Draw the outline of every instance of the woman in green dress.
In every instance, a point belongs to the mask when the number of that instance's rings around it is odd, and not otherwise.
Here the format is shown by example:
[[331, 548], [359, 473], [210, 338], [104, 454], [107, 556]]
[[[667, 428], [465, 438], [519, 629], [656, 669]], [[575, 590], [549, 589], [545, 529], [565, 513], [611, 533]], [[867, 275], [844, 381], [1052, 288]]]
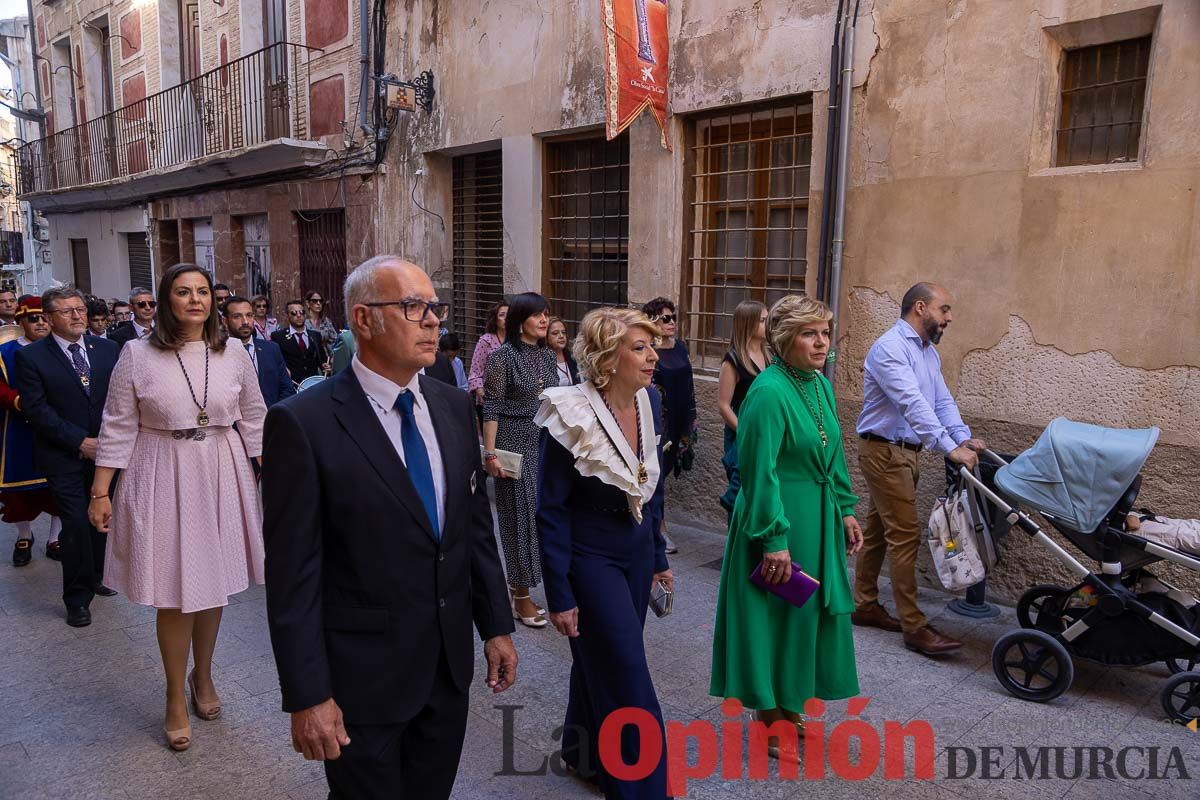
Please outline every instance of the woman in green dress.
[[[857, 695], [858, 686], [850, 619], [854, 607], [845, 558], [862, 546], [862, 532], [853, 514], [857, 497], [852, 493], [831, 385], [821, 374], [830, 347], [830, 311], [825, 304], [804, 296], [787, 296], [770, 309], [767, 334], [774, 361], [751, 385], [739, 412], [738, 443], [742, 487], [736, 501], [722, 569], [713, 646], [710, 694], [739, 700], [767, 725], [786, 719], [802, 726], [801, 711], [809, 698], [840, 699]], [[820, 583], [820, 588], [800, 609], [751, 583], [748, 577], [760, 561], [769, 584], [789, 581], [793, 562]]]

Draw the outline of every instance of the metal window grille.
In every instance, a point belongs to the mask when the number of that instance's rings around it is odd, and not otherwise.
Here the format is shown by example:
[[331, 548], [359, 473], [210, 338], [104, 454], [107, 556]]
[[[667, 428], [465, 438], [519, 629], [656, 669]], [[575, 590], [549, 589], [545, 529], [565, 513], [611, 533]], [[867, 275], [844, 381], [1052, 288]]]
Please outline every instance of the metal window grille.
[[305, 211], [297, 214], [301, 291], [306, 294], [312, 291], [320, 292], [325, 302], [324, 311], [340, 329], [345, 326], [343, 285], [347, 272], [345, 232], [345, 214], [343, 208], [319, 211]]
[[488, 309], [503, 298], [502, 154], [500, 149], [486, 152], [455, 157], [453, 161], [453, 263], [452, 286], [453, 314], [452, 329], [461, 341], [463, 364], [469, 364], [475, 344], [484, 333], [484, 318]]
[[146, 233], [125, 233], [127, 244], [127, 253], [130, 281], [130, 286], [137, 287], [150, 287], [154, 285], [150, 250]]
[[1057, 133], [1057, 166], [1130, 162], [1138, 160], [1152, 37], [1143, 37], [1113, 43], [1070, 50], [1064, 54], [1060, 124]]
[[694, 121], [694, 191], [690, 205], [691, 243], [685, 282], [685, 310], [690, 348], [699, 369], [715, 370], [730, 344], [733, 310], [741, 301], [756, 300], [769, 304], [786, 295], [805, 291], [812, 128], [812, 101], [790, 101], [785, 103], [730, 110]]
[[601, 137], [553, 141], [546, 145], [546, 263], [544, 291], [553, 313], [574, 328], [590, 308], [607, 305], [627, 304], [629, 203], [629, 141], [626, 133], [610, 142]]

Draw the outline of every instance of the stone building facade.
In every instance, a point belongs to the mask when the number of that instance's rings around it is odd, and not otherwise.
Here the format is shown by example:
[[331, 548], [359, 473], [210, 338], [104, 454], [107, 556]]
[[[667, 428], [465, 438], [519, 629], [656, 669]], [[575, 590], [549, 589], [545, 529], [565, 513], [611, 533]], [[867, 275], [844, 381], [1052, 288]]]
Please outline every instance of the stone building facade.
[[[837, 389], [852, 471], [857, 471], [853, 425], [861, 400], [861, 364], [867, 347], [897, 317], [900, 295], [917, 280], [941, 281], [954, 293], [955, 320], [940, 348], [947, 377], [971, 426], [1002, 451], [1019, 452], [1057, 415], [1113, 426], [1159, 425], [1164, 436], [1148, 466], [1143, 500], [1163, 512], [1196, 515], [1200, 484], [1200, 244], [1200, 96], [1188, 82], [1200, 69], [1200, 5], [1183, 0], [862, 0], [856, 27]], [[829, 55], [837, 4], [828, 0], [696, 0], [670, 4], [670, 152], [647, 115], [611, 144], [603, 141], [604, 77], [600, 2], [577, 0], [549, 5], [528, 0], [407, 0], [394, 3], [388, 69], [401, 73], [430, 68], [439, 82], [435, 110], [403, 120], [400, 145], [388, 154], [375, 243], [422, 262], [455, 303], [456, 327], [471, 341], [486, 303], [505, 291], [542, 290], [562, 315], [575, 320], [589, 303], [641, 302], [662, 294], [677, 299], [697, 372], [701, 433], [698, 468], [668, 488], [673, 513], [721, 524], [720, 426], [713, 369], [724, 349], [728, 313], [737, 300], [816, 288], [828, 117]], [[1045, 552], [1011, 536], [993, 585], [1003, 596], [1054, 576]], [[926, 505], [941, 485], [941, 461], [925, 456], [923, 489]]]
[[51, 0], [34, 2], [35, 53], [50, 135], [26, 149], [23, 195], [48, 216], [56, 277], [106, 297], [119, 297], [133, 286], [151, 283], [164, 265], [194, 260], [240, 292], [267, 294], [280, 304], [308, 289], [334, 293], [347, 267], [372, 247], [372, 203], [365, 199], [374, 170], [374, 137], [361, 127], [360, 107], [373, 105], [369, 85], [362, 80], [364, 4], [355, 0], [213, 0]]

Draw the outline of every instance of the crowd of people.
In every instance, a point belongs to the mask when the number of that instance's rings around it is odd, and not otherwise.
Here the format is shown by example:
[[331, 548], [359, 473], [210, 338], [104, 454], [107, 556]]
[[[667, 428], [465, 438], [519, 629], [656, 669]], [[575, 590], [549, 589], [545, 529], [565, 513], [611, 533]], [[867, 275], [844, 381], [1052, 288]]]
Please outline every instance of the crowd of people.
[[[473, 666], [472, 627], [484, 641], [488, 688], [501, 693], [518, 678], [513, 623], [569, 636], [572, 663], [562, 752], [566, 766], [613, 797], [664, 798], [667, 765], [634, 782], [607, 773], [599, 753], [601, 724], [617, 708], [643, 708], [665, 729], [642, 637], [647, 612], [669, 613], [674, 584], [664, 510], [669, 478], [682, 479], [698, 457], [695, 383], [675, 304], [662, 296], [638, 308], [592, 308], [573, 333], [539, 293], [521, 293], [489, 308], [467, 368], [459, 338], [445, 329], [450, 310], [419, 265], [380, 255], [351, 270], [344, 285], [346, 329], [339, 331], [318, 291], [288, 303], [283, 323], [271, 316], [267, 298], [240, 298], [193, 263], [166, 269], [155, 293], [136, 287], [126, 303], [105, 304], [66, 287], [19, 298], [0, 291], [0, 322], [21, 328], [0, 350], [0, 404], [4, 409], [2, 519], [17, 524], [14, 566], [29, 564], [33, 550], [30, 521], [50, 514], [53, 558], [61, 559], [67, 625], [88, 626], [94, 597], [119, 594], [155, 609], [165, 688], [164, 738], [173, 751], [192, 746], [191, 714], [208, 721], [222, 714], [212, 660], [225, 604], [252, 584], [266, 584], [269, 627], [294, 749], [325, 764], [331, 798], [449, 797], [461, 752]], [[856, 424], [859, 463], [870, 492], [865, 530], [859, 525], [832, 384], [822, 375], [831, 345], [831, 312], [804, 294], [737, 306], [718, 384], [728, 533], [713, 636], [710, 692], [738, 700], [769, 728], [774, 755], [793, 754], [803, 736], [806, 700], [848, 698], [858, 692], [852, 624], [901, 633], [905, 647], [938, 656], [962, 645], [930, 627], [915, 602], [917, 453], [926, 447], [970, 467], [984, 444], [965, 426], [941, 375], [936, 345], [952, 318], [950, 294], [923, 282], [907, 291], [898, 322], [873, 345], [864, 366], [865, 403]], [[771, 591], [801, 574], [820, 584], [809, 601], [795, 606]], [[628, 726], [618, 742], [626, 764], [638, 762], [646, 730]], [[887, 554], [898, 620], [880, 604], [876, 579]], [[498, 535], [486, 489], [492, 478]], [[858, 554], [853, 587], [846, 560]]]

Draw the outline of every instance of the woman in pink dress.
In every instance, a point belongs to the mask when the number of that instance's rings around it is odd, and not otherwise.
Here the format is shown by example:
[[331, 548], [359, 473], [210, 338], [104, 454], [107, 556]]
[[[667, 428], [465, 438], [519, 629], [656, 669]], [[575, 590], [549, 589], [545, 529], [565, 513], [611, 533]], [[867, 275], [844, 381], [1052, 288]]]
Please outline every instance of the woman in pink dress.
[[[193, 710], [200, 719], [212, 720], [220, 715], [220, 702], [212, 680], [211, 665], [223, 608], [229, 597], [264, 581], [260, 501], [250, 458], [261, 458], [263, 423], [266, 411], [253, 364], [243, 347], [226, 347], [227, 338], [219, 326], [210, 277], [195, 264], [178, 264], [165, 272], [158, 290], [158, 322], [149, 338], [126, 345], [112, 375], [101, 428], [88, 516], [97, 529], [109, 532], [104, 580], [135, 602], [157, 608], [157, 635], [166, 678], [165, 732], [169, 748], [184, 751], [192, 742], [185, 686], [191, 689]], [[114, 501], [108, 495], [115, 471], [122, 470]], [[194, 671], [187, 675], [189, 649], [194, 659]]]

